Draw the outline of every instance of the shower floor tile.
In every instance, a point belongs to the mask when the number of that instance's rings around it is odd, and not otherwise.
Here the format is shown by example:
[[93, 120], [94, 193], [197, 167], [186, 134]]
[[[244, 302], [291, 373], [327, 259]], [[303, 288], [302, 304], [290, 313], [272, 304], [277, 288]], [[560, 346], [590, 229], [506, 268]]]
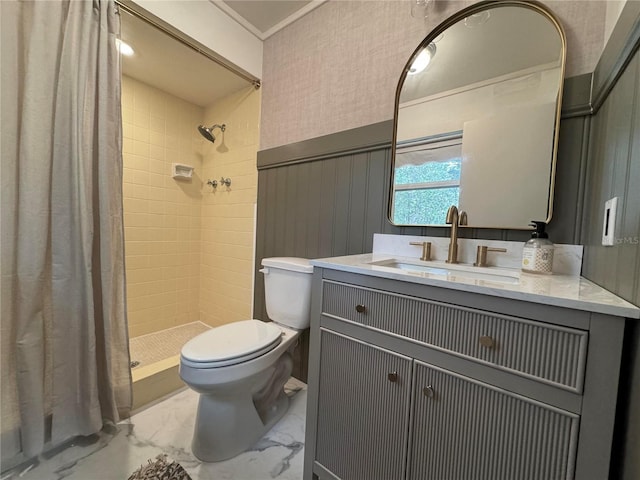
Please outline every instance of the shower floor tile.
[[58, 449], [54, 454], [42, 455], [36, 465], [3, 475], [3, 480], [96, 480], [127, 479], [132, 472], [160, 454], [168, 455], [167, 461], [178, 461], [194, 480], [266, 480], [270, 479], [297, 480], [302, 479], [306, 400], [306, 385], [292, 378], [284, 388], [291, 400], [289, 411], [261, 440], [248, 451], [230, 460], [216, 463], [203, 463], [193, 456], [190, 446], [195, 420], [198, 395], [190, 390], [185, 390], [136, 414], [129, 419], [98, 434], [78, 441], [63, 449]]
[[200, 334], [210, 329], [208, 325], [198, 321], [148, 334], [136, 337], [130, 338], [130, 354], [132, 364], [138, 362], [134, 368], [144, 367], [167, 359], [180, 354], [182, 346], [191, 339]]

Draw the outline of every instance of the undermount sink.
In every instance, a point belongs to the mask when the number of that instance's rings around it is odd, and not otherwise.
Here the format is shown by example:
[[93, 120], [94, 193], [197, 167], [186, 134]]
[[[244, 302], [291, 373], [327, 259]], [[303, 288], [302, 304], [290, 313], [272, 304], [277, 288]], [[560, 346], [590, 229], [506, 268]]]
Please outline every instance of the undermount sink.
[[399, 270], [407, 274], [427, 276], [436, 278], [443, 277], [450, 280], [463, 279], [483, 280], [489, 282], [494, 282], [506, 284], [518, 284], [520, 279], [520, 271], [493, 267], [476, 267], [468, 265], [453, 264], [449, 264], [442, 262], [413, 261], [408, 259], [397, 259], [393, 258], [382, 260], [369, 262], [370, 265]]

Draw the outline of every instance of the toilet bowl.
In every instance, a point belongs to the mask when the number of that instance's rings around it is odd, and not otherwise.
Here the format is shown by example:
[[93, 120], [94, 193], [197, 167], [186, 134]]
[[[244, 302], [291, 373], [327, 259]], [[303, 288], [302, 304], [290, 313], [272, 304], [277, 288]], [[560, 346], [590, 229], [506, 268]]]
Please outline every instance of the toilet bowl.
[[254, 319], [231, 323], [210, 330], [192, 339], [182, 347], [180, 362], [180, 377], [191, 388], [200, 394], [192, 445], [193, 454], [202, 461], [215, 462], [231, 458], [245, 451], [264, 435], [286, 412], [289, 400], [282, 389], [292, 371], [292, 359], [289, 352], [303, 329], [309, 326], [312, 267], [305, 258], [280, 257], [262, 260], [265, 288], [265, 298], [269, 323]]

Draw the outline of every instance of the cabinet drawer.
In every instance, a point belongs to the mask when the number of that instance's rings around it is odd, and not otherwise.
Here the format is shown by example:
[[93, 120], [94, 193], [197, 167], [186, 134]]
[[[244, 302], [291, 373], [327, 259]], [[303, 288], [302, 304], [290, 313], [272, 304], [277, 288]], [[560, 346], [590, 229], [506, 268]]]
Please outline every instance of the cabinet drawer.
[[360, 324], [364, 326], [398, 335], [422, 344], [517, 374], [579, 393], [582, 392], [587, 342], [587, 332], [499, 314], [477, 310], [325, 280], [323, 284], [322, 313]]

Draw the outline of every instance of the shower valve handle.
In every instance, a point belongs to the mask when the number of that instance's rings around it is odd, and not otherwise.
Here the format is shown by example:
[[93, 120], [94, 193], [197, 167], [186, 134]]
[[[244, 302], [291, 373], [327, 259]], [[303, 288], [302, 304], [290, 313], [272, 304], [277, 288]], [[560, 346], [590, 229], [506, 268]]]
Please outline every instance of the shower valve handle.
[[210, 178], [207, 182], [207, 185], [209, 185], [214, 188], [217, 188], [218, 184], [218, 181], [216, 180], [210, 180]]
[[221, 177], [220, 184], [229, 187], [231, 184], [231, 180], [232, 179], [228, 178]]

